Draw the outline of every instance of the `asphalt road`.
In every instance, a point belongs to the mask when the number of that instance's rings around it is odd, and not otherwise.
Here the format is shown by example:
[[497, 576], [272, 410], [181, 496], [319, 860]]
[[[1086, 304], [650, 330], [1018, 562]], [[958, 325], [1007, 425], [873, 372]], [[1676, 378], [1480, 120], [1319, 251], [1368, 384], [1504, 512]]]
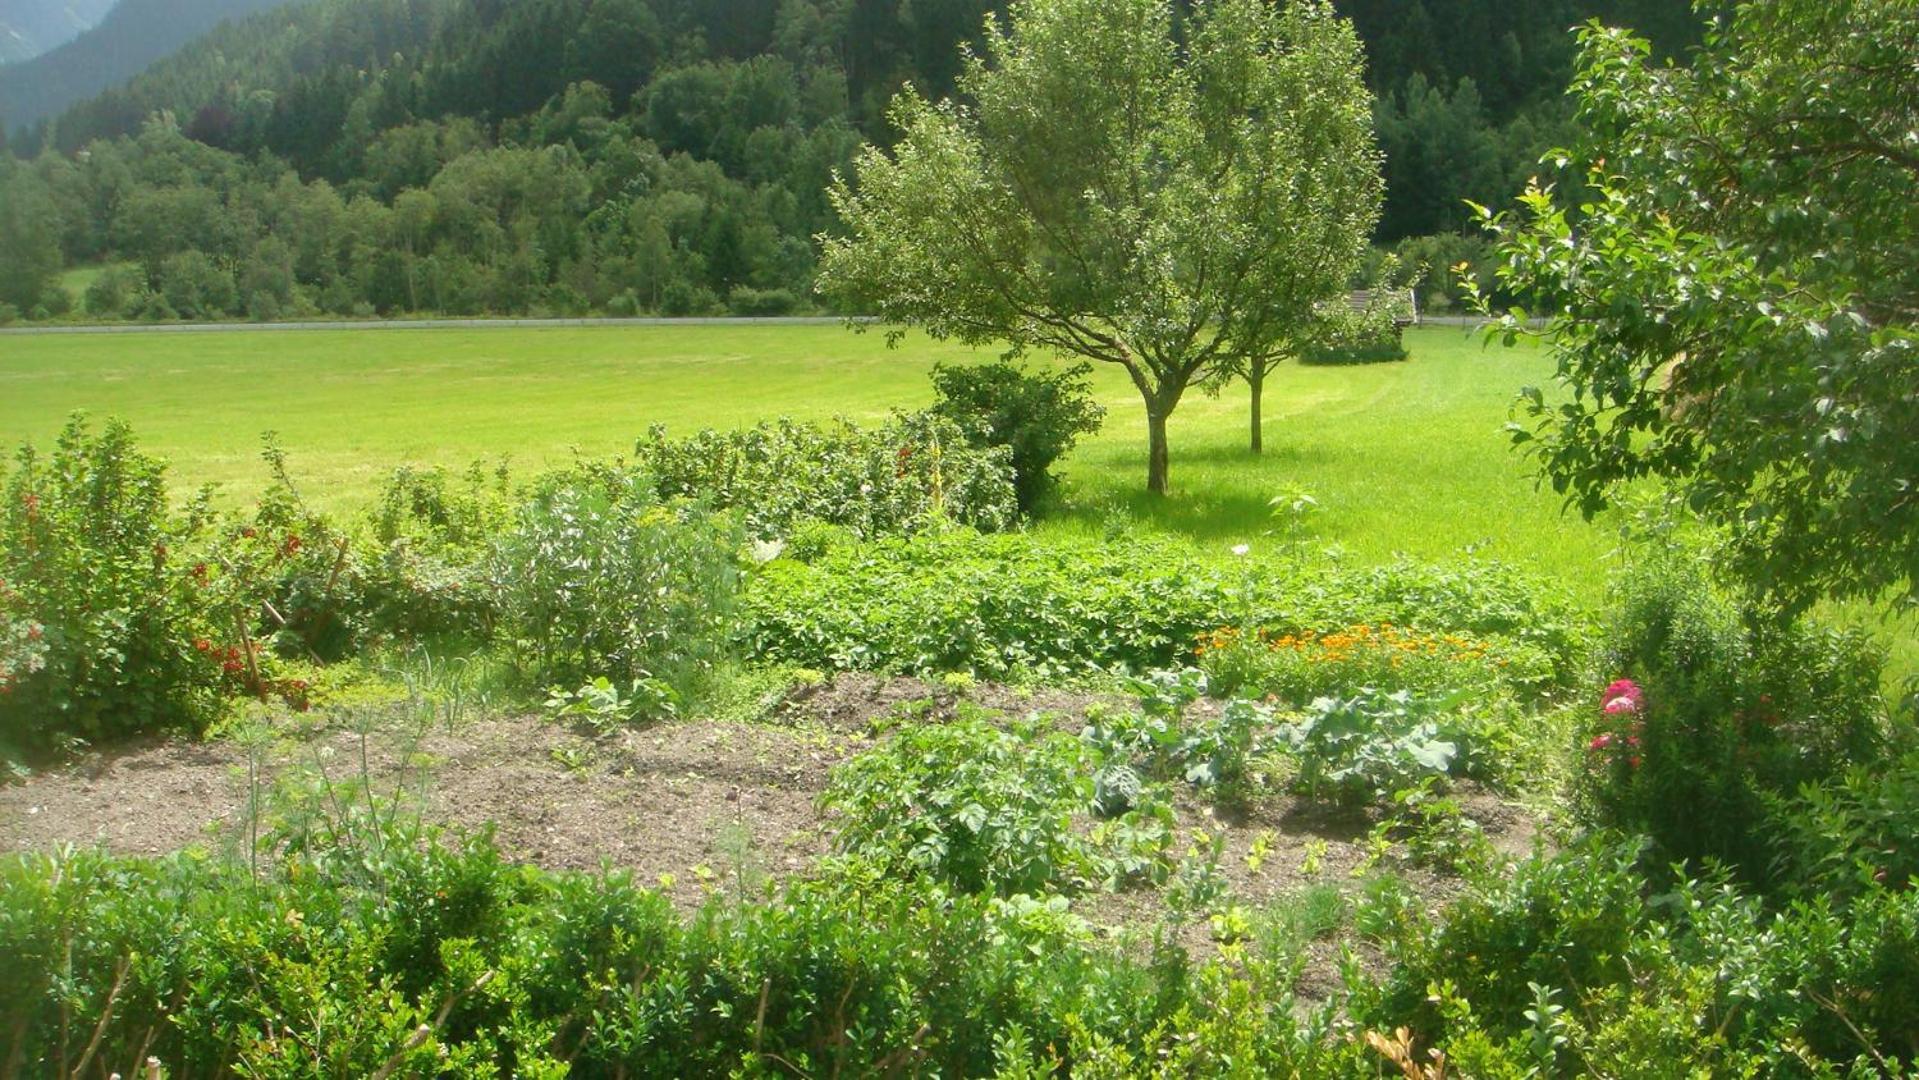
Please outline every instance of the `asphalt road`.
[[115, 324], [0, 327], [0, 335], [112, 334], [141, 333], [203, 333], [273, 331], [535, 328], [561, 328], [619, 326], [838, 325], [846, 321], [836, 316], [814, 317], [573, 318], [527, 318], [305, 321], [299, 322], [189, 322], [157, 324]]
[[[283, 322], [191, 322], [152, 324], [37, 325], [0, 328], [0, 336], [154, 333], [201, 333], [283, 331], [537, 328], [788, 325], [837, 325], [847, 321], [835, 316], [808, 317], [741, 317], [523, 318], [307, 321]], [[1477, 327], [1486, 321], [1476, 316], [1424, 315], [1420, 325]], [[873, 319], [862, 317], [853, 321], [869, 322]]]

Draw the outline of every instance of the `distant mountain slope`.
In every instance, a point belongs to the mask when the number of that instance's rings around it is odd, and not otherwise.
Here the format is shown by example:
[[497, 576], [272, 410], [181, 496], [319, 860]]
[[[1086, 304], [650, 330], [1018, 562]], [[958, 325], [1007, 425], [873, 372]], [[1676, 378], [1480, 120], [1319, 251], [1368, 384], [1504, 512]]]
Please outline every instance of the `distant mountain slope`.
[[0, 64], [16, 63], [27, 60], [60, 46], [100, 22], [117, 0], [0, 0]]
[[[616, 312], [781, 314], [809, 305], [818, 236], [841, 227], [825, 191], [865, 141], [889, 138], [884, 108], [903, 81], [935, 99], [951, 92], [964, 48], [1010, 0], [297, 0], [125, 0], [104, 26], [66, 48], [0, 76], [0, 109], [59, 77], [115, 84], [48, 117], [44, 103], [15, 113], [0, 172], [0, 272], [0, 302], [53, 318], [81, 300], [93, 316], [298, 318], [313, 314]], [[1572, 26], [1592, 16], [1630, 20], [1652, 31], [1661, 51], [1677, 51], [1701, 32], [1692, 0], [1334, 0], [1367, 43], [1388, 196], [1377, 243], [1397, 246], [1435, 282], [1453, 265], [1480, 257], [1467, 202], [1506, 204], [1567, 127]], [[146, 67], [102, 44], [178, 40], [218, 11], [237, 15]], [[135, 268], [101, 275], [80, 298], [58, 284], [61, 266], [111, 262]]]
[[0, 25], [11, 25], [10, 8], [39, 9], [43, 18], [56, 9], [70, 9], [75, 14], [112, 7], [95, 26], [57, 48], [20, 63], [0, 66], [0, 127], [10, 130], [39, 122], [124, 81], [202, 35], [222, 21], [279, 6], [288, 0], [123, 0], [115, 6], [111, 0], [71, 0], [64, 4], [40, 0], [0, 0]]

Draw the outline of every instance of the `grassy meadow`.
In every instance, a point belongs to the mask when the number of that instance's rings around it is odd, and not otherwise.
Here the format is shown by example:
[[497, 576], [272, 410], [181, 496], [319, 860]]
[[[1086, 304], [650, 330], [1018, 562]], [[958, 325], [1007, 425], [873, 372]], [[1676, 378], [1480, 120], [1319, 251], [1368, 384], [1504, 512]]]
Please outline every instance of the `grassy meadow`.
[[[365, 505], [394, 466], [404, 463], [463, 465], [506, 458], [521, 473], [564, 458], [575, 448], [589, 455], [617, 455], [656, 422], [680, 433], [776, 418], [873, 420], [930, 402], [929, 367], [990, 357], [992, 352], [912, 336], [892, 350], [880, 332], [857, 334], [836, 325], [680, 325], [644, 327], [397, 329], [19, 336], [0, 338], [0, 442], [48, 442], [73, 410], [128, 419], [146, 447], [169, 459], [182, 486], [210, 483], [236, 498], [264, 483], [259, 437], [275, 430], [309, 499], [334, 509]], [[1538, 348], [1487, 345], [1465, 328], [1430, 327], [1409, 331], [1410, 362], [1352, 367], [1284, 366], [1268, 381], [1264, 454], [1249, 455], [1246, 391], [1234, 385], [1215, 397], [1192, 390], [1171, 422], [1173, 496], [1160, 501], [1144, 494], [1145, 423], [1136, 394], [1121, 372], [1103, 365], [1094, 373], [1107, 424], [1067, 459], [1062, 503], [1040, 528], [1096, 533], [1117, 517], [1214, 549], [1262, 542], [1271, 496], [1295, 485], [1319, 501], [1312, 536], [1369, 562], [1401, 553], [1431, 559], [1476, 550], [1556, 578], [1589, 603], [1601, 600], [1616, 536], [1608, 526], [1561, 514], [1556, 496], [1539, 490], [1501, 431], [1519, 387], [1547, 379], [1549, 362]], [[1910, 626], [1885, 626], [1899, 670], [1919, 670], [1919, 642]]]
[[[333, 507], [365, 503], [392, 466], [405, 462], [459, 465], [504, 456], [522, 470], [563, 457], [574, 447], [593, 455], [619, 454], [652, 423], [677, 431], [746, 425], [773, 417], [873, 419], [930, 402], [929, 367], [991, 354], [914, 337], [891, 351], [879, 333], [855, 334], [838, 326], [756, 326], [350, 330], [13, 337], [0, 342], [0, 440], [46, 442], [72, 410], [127, 418], [148, 447], [171, 460], [177, 480], [243, 494], [263, 481], [257, 453], [261, 432], [276, 430], [311, 498]], [[1064, 507], [1045, 527], [1097, 531], [1116, 514], [1210, 546], [1258, 542], [1267, 524], [1267, 499], [1293, 484], [1319, 499], [1315, 535], [1368, 560], [1402, 552], [1435, 558], [1472, 546], [1546, 571], [1591, 595], [1601, 579], [1610, 533], [1559, 515], [1551, 493], [1538, 493], [1499, 430], [1518, 387], [1546, 376], [1545, 359], [1535, 351], [1486, 347], [1464, 329], [1428, 328], [1412, 332], [1410, 363], [1346, 368], [1284, 367], [1268, 386], [1264, 455], [1248, 455], [1245, 390], [1234, 386], [1215, 398], [1193, 391], [1172, 421], [1174, 497], [1157, 501], [1144, 495], [1144, 418], [1133, 390], [1116, 368], [1096, 371], [1097, 394], [1109, 411], [1106, 427], [1067, 460]]]

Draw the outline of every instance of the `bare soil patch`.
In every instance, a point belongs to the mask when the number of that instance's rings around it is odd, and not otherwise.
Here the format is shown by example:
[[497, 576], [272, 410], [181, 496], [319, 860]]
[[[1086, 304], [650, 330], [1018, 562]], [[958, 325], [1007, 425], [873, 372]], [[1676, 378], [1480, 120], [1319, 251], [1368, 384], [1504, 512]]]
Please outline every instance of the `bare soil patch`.
[[[273, 799], [250, 803], [249, 792], [272, 792], [276, 781], [348, 784], [364, 776], [377, 793], [406, 792], [424, 821], [464, 832], [491, 826], [505, 856], [555, 870], [626, 869], [689, 910], [715, 892], [756, 891], [809, 871], [830, 848], [830, 823], [817, 807], [834, 765], [876, 744], [899, 722], [937, 723], [954, 716], [962, 700], [1010, 714], [1057, 712], [1061, 726], [1076, 726], [1101, 695], [1018, 691], [992, 685], [956, 690], [913, 679], [850, 675], [796, 689], [756, 722], [689, 721], [595, 737], [528, 717], [493, 718], [419, 730], [397, 721], [350, 729], [322, 724], [287, 732], [266, 750], [251, 752], [237, 741], [155, 741], [86, 757], [0, 790], [0, 853], [95, 845], [121, 854], [154, 855], [190, 848], [243, 850], [256, 804], [271, 818]], [[1181, 833], [1224, 837], [1218, 868], [1236, 902], [1252, 909], [1286, 903], [1317, 884], [1355, 895], [1373, 871], [1365, 820], [1322, 814], [1309, 804], [1279, 796], [1230, 813], [1209, 806], [1188, 792], [1175, 801]], [[1525, 854], [1539, 833], [1534, 819], [1490, 793], [1469, 788], [1457, 793], [1466, 813], [1504, 854]], [[1079, 897], [1074, 909], [1115, 933], [1158, 926], [1168, 912], [1161, 891], [1133, 890]], [[1311, 947], [1300, 996], [1321, 999], [1337, 988], [1336, 945], [1322, 940]], [[1390, 861], [1379, 867], [1397, 873], [1435, 909], [1459, 891], [1458, 879]], [[1217, 948], [1204, 921], [1181, 927], [1180, 939], [1197, 957]]]

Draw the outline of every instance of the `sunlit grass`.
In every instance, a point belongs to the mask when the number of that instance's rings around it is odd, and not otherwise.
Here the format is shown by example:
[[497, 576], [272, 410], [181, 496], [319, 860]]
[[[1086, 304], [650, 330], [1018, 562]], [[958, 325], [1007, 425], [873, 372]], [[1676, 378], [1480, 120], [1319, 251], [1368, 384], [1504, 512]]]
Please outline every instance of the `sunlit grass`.
[[[507, 457], [521, 472], [563, 459], [575, 448], [590, 455], [622, 454], [653, 423], [684, 433], [703, 426], [737, 427], [776, 417], [876, 419], [930, 402], [929, 367], [993, 354], [914, 338], [890, 351], [879, 333], [854, 334], [837, 326], [734, 326], [358, 330], [0, 337], [0, 440], [48, 442], [72, 410], [128, 418], [146, 446], [169, 459], [181, 484], [216, 483], [233, 498], [261, 485], [260, 435], [275, 430], [311, 500], [339, 510], [367, 504], [390, 469], [405, 462], [458, 465]], [[1116, 518], [1184, 538], [1205, 549], [1271, 544], [1268, 502], [1279, 491], [1306, 491], [1318, 502], [1309, 539], [1369, 562], [1399, 553], [1440, 559], [1473, 549], [1554, 577], [1590, 603], [1602, 599], [1615, 539], [1611, 528], [1561, 513], [1558, 497], [1540, 490], [1501, 430], [1518, 389], [1547, 379], [1548, 361], [1539, 350], [1488, 347], [1463, 329], [1425, 328], [1409, 333], [1410, 362], [1352, 367], [1281, 367], [1267, 387], [1264, 455], [1248, 454], [1246, 393], [1236, 386], [1215, 397], [1192, 391], [1171, 421], [1173, 494], [1162, 500], [1144, 494], [1145, 422], [1137, 396], [1121, 372], [1106, 366], [1096, 372], [1096, 392], [1109, 411], [1107, 425], [1066, 460], [1061, 505], [1042, 529], [1100, 533]], [[1895, 643], [1905, 670], [1919, 670], [1919, 648], [1904, 631]]]

